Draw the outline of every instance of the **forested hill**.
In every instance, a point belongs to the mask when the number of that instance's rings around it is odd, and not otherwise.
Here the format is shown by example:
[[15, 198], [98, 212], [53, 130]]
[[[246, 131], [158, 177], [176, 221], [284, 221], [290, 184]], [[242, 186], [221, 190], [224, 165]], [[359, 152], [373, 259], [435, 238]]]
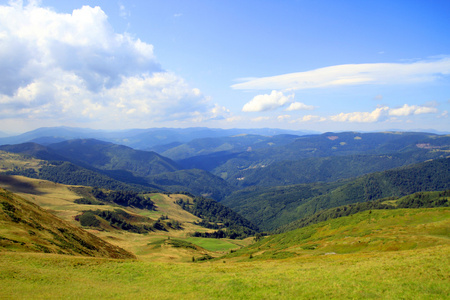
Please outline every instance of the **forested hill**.
[[425, 161], [431, 159], [439, 158], [445, 155], [445, 152], [432, 151], [425, 149], [413, 149], [412, 151], [380, 155], [364, 155], [360, 154], [356, 155], [336, 156], [308, 158], [292, 161], [286, 161], [276, 162], [265, 167], [253, 168], [249, 168], [239, 171], [235, 176], [228, 179], [229, 183], [240, 188], [252, 186], [277, 186], [319, 182], [331, 182], [343, 179], [361, 176], [370, 173], [382, 171]]
[[[276, 163], [284, 164], [296, 164], [296, 168], [301, 167], [298, 161], [308, 159], [306, 163], [310, 165], [306, 171], [313, 171], [310, 177], [311, 180], [324, 178], [313, 167], [321, 164], [320, 158], [331, 157], [361, 156], [366, 161], [367, 165], [361, 164], [351, 168], [357, 171], [361, 170], [361, 173], [352, 176], [359, 176], [368, 172], [380, 171], [410, 163], [414, 163], [437, 158], [446, 151], [450, 150], [450, 136], [411, 132], [389, 132], [371, 133], [344, 132], [340, 133], [326, 133], [319, 135], [302, 136], [292, 139], [290, 143], [283, 144], [271, 143], [259, 148], [253, 147], [239, 153], [226, 151], [203, 154], [177, 161], [181, 165], [191, 168], [203, 168], [225, 179], [231, 184], [243, 187], [255, 184], [261, 185], [272, 184], [271, 179], [272, 175], [279, 176], [279, 181], [285, 180], [289, 181], [300, 173], [294, 169], [294, 176], [279, 175], [275, 172], [282, 173], [282, 169], [278, 172]], [[384, 156], [406, 154], [403, 158], [398, 156], [389, 161], [386, 156], [385, 161], [378, 164], [379, 170], [370, 168], [370, 160], [374, 161]], [[287, 182], [282, 184], [306, 183], [311, 181]]]
[[329, 183], [318, 183], [288, 186], [283, 187], [257, 188], [253, 187], [241, 190], [224, 199], [223, 203], [254, 223], [264, 230], [271, 230], [301, 218], [307, 217], [321, 210], [353, 203], [369, 201], [392, 196], [402, 196], [422, 191], [444, 190], [450, 188], [450, 158], [431, 161], [391, 170], [373, 173], [355, 179]]
[[[48, 146], [44, 146], [32, 143], [14, 145], [0, 146], [0, 149], [20, 155], [25, 154], [28, 158], [23, 156], [19, 158], [7, 157], [2, 158], [5, 163], [11, 160], [2, 170], [4, 174], [13, 175], [20, 175], [48, 180], [66, 184], [96, 186], [109, 189], [148, 191], [189, 192], [198, 196], [203, 195], [220, 200], [233, 190], [226, 181], [204, 170], [177, 170], [177, 165], [170, 160], [152, 152], [134, 150], [127, 147], [94, 140], [75, 140]], [[32, 157], [43, 159], [33, 167], [25, 162]]]
[[[234, 239], [239, 238], [243, 238], [254, 235], [259, 231], [258, 227], [229, 208], [213, 200], [202, 197], [193, 197], [192, 200], [185, 200], [179, 199], [176, 203], [181, 206], [181, 208], [189, 212], [198, 217], [203, 219], [199, 225], [201, 225], [207, 228], [220, 229], [213, 233], [196, 232], [194, 236], [221, 238], [225, 237]], [[226, 228], [223, 231], [222, 228]]]
[[135, 150], [126, 146], [118, 145], [93, 139], [78, 139], [44, 146], [34, 143], [28, 143], [13, 145], [6, 145], [0, 146], [0, 150], [16, 153], [29, 155], [39, 159], [51, 161], [68, 161], [81, 166], [91, 168], [102, 170], [125, 170], [132, 173], [135, 176], [145, 177], [145, 176], [180, 170], [180, 167], [174, 162], [153, 152]]
[[180, 168], [176, 163], [169, 159], [150, 151], [143, 151], [135, 150], [126, 146], [118, 145], [93, 139], [81, 139], [77, 140], [71, 140], [49, 145], [48, 147], [58, 154], [65, 157], [74, 163], [80, 163], [88, 165], [101, 170], [125, 170], [130, 171], [133, 175], [142, 177], [180, 170]]

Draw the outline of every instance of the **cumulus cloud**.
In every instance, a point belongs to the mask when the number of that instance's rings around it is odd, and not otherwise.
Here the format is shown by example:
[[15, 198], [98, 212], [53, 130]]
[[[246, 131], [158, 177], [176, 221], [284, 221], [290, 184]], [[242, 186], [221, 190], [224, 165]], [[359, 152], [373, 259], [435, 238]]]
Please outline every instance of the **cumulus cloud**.
[[389, 116], [396, 117], [424, 114], [432, 113], [436, 113], [439, 111], [434, 107], [430, 106], [426, 106], [412, 105], [405, 104], [399, 108], [391, 108], [387, 106], [382, 106], [377, 108], [371, 112], [360, 112], [342, 113], [329, 117], [330, 120], [338, 122], [348, 122], [369, 123], [373, 123], [388, 118]]
[[270, 94], [256, 95], [251, 101], [247, 103], [243, 106], [242, 111], [247, 112], [258, 112], [274, 110], [292, 101], [294, 97], [293, 94], [286, 96], [281, 92], [273, 90]]
[[371, 123], [379, 121], [380, 118], [386, 114], [384, 113], [390, 109], [387, 107], [380, 107], [373, 110], [375, 111], [369, 112], [360, 112], [342, 113], [330, 117], [330, 120], [338, 122], [352, 122], [367, 123]]
[[321, 122], [326, 121], [326, 118], [320, 116], [314, 115], [305, 115], [307, 116], [303, 116], [300, 120], [302, 122]]
[[331, 66], [303, 72], [292, 73], [275, 76], [249, 79], [243, 82], [232, 85], [232, 89], [256, 90], [273, 89], [286, 91], [306, 89], [321, 88], [367, 84], [388, 84], [413, 83], [431, 81], [442, 76], [446, 76], [450, 74], [450, 57], [444, 57], [436, 60], [427, 60], [408, 63], [384, 63], [362, 64], [347, 64]]
[[307, 105], [303, 103], [299, 102], [292, 102], [288, 108], [286, 108], [286, 111], [290, 111], [305, 110], [313, 110], [314, 108], [314, 106]]
[[83, 6], [69, 14], [58, 13], [50, 9], [37, 6], [33, 1], [25, 6], [19, 1], [6, 6], [0, 6], [0, 73], [0, 102], [3, 108], [0, 114], [0, 118], [15, 116], [26, 116], [30, 118], [51, 118], [72, 119], [81, 118], [87, 121], [100, 118], [111, 121], [123, 120], [129, 118], [134, 122], [154, 120], [169, 120], [177, 118], [190, 118], [194, 120], [217, 119], [222, 113], [227, 114], [227, 109], [215, 107], [198, 89], [190, 87], [184, 80], [175, 74], [163, 70], [153, 53], [153, 46], [129, 35], [116, 33], [108, 22], [108, 17], [100, 7]]
[[405, 116], [422, 114], [431, 113], [437, 113], [438, 110], [434, 107], [428, 106], [421, 106], [404, 104], [402, 107], [389, 110], [389, 115], [394, 116]]
[[280, 122], [291, 118], [291, 116], [289, 115], [279, 115], [277, 118], [278, 122], [279, 120]]

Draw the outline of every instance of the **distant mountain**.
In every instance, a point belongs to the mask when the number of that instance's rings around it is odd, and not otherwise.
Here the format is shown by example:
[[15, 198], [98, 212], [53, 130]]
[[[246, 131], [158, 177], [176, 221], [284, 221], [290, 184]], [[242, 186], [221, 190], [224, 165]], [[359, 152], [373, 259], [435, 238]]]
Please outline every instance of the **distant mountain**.
[[4, 138], [9, 136], [11, 135], [2, 131], [0, 131], [0, 138]]
[[[189, 167], [196, 167], [195, 162], [199, 162], [199, 166], [205, 165], [205, 162], [210, 161], [214, 168], [209, 170], [214, 174], [223, 178], [230, 182], [235, 182], [239, 179], [246, 176], [241, 174], [253, 169], [258, 171], [276, 162], [289, 161], [296, 161], [308, 158], [328, 157], [352, 155], [386, 155], [403, 151], [423, 149], [442, 151], [450, 148], [450, 136], [440, 136], [427, 133], [390, 132], [380, 133], [368, 133], [344, 132], [342, 133], [327, 133], [319, 135], [303, 136], [297, 138], [290, 143], [285, 145], [262, 148], [233, 154], [223, 153], [223, 157], [215, 153], [203, 156], [199, 159], [192, 157], [186, 161], [178, 161], [182, 165], [189, 165]], [[290, 176], [288, 172], [285, 176]]]
[[204, 157], [206, 155], [214, 153], [236, 153], [276, 146], [282, 146], [290, 143], [300, 136], [296, 135], [285, 135], [267, 136], [248, 134], [240, 134], [240, 135], [221, 137], [196, 139], [184, 144], [177, 145], [162, 152], [161, 155], [168, 157], [174, 160], [181, 161], [186, 165], [193, 164], [186, 159], [193, 157], [200, 156]]
[[0, 188], [0, 226], [2, 229], [2, 234], [0, 237], [0, 249], [27, 252], [39, 252], [112, 258], [135, 258], [134, 255], [118, 247], [106, 242], [86, 231], [74, 226], [42, 209], [38, 206], [6, 190]]
[[406, 195], [421, 191], [432, 191], [450, 189], [450, 157], [416, 164], [386, 171], [373, 173], [354, 179], [329, 183], [317, 183], [279, 187], [262, 188], [252, 187], [235, 192], [221, 202], [251, 221], [264, 230], [271, 230], [301, 218], [309, 216], [324, 209], [360, 202], [364, 202], [386, 197]]
[[6, 145], [0, 146], [0, 150], [13, 153], [28, 155], [39, 159], [51, 161], [66, 161], [67, 158], [56, 153], [52, 150], [45, 146], [30, 142], [28, 143], [19, 144], [11, 145]]
[[132, 129], [116, 131], [98, 130], [68, 127], [43, 127], [16, 136], [0, 137], [0, 145], [25, 143], [26, 142], [34, 142], [41, 143], [45, 145], [65, 140], [80, 139], [87, 139], [91, 138], [131, 147], [135, 149], [146, 150], [150, 150], [154, 147], [161, 145], [166, 145], [172, 143], [185, 143], [195, 139], [203, 138], [231, 136], [241, 134], [253, 134], [270, 136], [280, 134], [288, 134], [301, 135], [314, 133], [289, 130], [275, 129], [220, 129], [195, 127], [193, 128], [162, 128]]
[[29, 142], [36, 140], [43, 139], [57, 141], [73, 139], [86, 138], [92, 138], [103, 134], [103, 131], [79, 128], [63, 127], [43, 127], [16, 136], [12, 136], [4, 138], [0, 138], [0, 145], [13, 144], [19, 144]]

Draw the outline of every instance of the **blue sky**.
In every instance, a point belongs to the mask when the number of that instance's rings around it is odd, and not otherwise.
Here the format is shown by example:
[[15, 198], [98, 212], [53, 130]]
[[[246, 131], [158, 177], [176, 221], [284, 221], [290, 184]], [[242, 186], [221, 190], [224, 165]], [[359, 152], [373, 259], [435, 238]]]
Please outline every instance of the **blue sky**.
[[182, 127], [259, 128], [266, 127], [324, 131], [433, 130], [449, 132], [450, 88], [450, 1], [211, 1], [207, 0], [179, 1], [95, 1], [43, 1], [0, 1], [0, 131], [21, 132], [44, 126], [69, 126], [108, 129], [163, 127]]

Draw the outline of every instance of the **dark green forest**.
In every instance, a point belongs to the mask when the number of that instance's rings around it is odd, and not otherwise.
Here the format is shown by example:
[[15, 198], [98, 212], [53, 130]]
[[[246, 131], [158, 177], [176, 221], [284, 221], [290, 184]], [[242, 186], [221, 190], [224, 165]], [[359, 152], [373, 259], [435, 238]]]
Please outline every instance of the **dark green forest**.
[[223, 238], [240, 239], [254, 235], [259, 231], [258, 227], [251, 223], [229, 208], [213, 200], [202, 197], [196, 197], [189, 201], [185, 201], [181, 199], [177, 200], [177, 204], [187, 211], [198, 217], [203, 219], [203, 221], [197, 224], [212, 229], [220, 229], [213, 233], [205, 233], [195, 232], [193, 236], [209, 237], [214, 238]]

